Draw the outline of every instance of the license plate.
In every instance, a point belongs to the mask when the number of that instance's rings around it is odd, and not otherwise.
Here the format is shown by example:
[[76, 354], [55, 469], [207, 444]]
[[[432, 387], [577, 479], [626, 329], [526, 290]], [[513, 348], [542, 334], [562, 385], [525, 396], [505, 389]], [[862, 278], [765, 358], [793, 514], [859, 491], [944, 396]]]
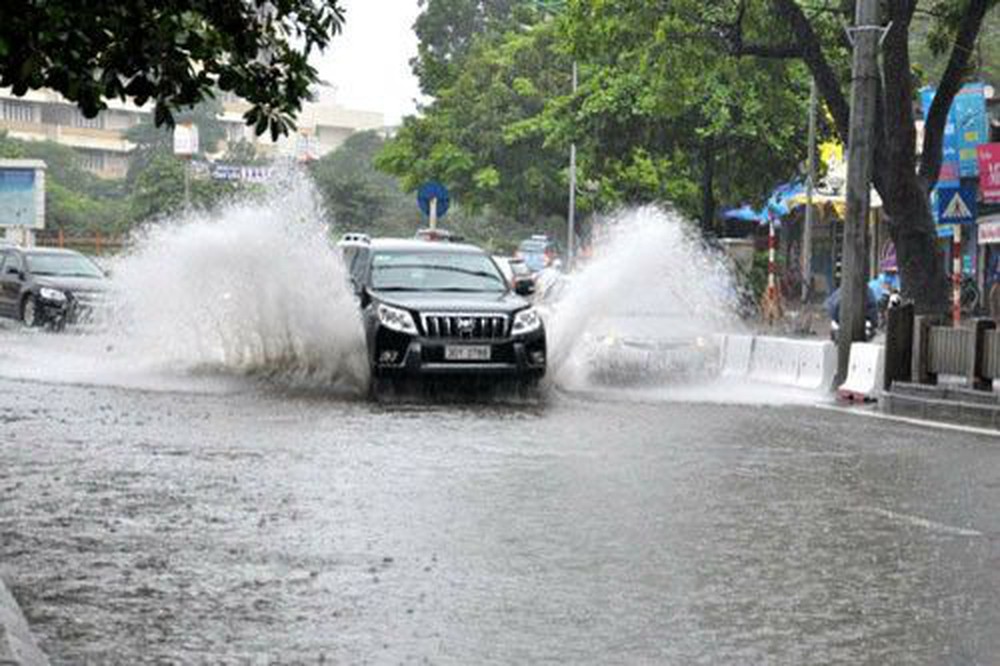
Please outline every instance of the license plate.
[[474, 345], [465, 345], [455, 346], [445, 346], [445, 360], [450, 361], [489, 361], [491, 356], [491, 348], [487, 345], [478, 346]]

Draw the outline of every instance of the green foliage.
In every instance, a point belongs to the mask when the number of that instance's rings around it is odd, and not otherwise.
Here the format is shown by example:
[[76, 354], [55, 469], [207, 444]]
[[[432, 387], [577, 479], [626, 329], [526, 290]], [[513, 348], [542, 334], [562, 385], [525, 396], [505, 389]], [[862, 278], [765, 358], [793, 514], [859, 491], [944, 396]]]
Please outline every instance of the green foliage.
[[79, 154], [72, 148], [51, 142], [27, 142], [10, 138], [4, 133], [0, 133], [0, 158], [27, 159], [38, 159], [46, 162], [46, 222], [48, 227], [55, 229], [61, 228], [68, 233], [89, 233], [96, 229], [115, 231], [126, 225], [126, 208], [120, 184], [103, 180], [85, 170], [81, 165]]
[[[911, 56], [919, 86], [931, 84], [939, 80], [947, 63], [950, 46], [954, 39], [957, 4], [942, 2], [939, 18], [923, 13], [916, 14], [910, 30]], [[972, 59], [972, 69], [968, 74], [969, 80], [982, 80], [1000, 89], [1000, 9], [994, 8], [985, 17]]]
[[308, 63], [308, 55], [327, 46], [345, 20], [338, 1], [285, 0], [265, 3], [240, 0], [161, 0], [157, 2], [82, 2], [78, 0], [5, 0], [0, 15], [0, 87], [11, 87], [17, 96], [31, 89], [51, 88], [78, 104], [86, 117], [93, 117], [105, 106], [104, 99], [133, 99], [141, 105], [152, 99], [156, 126], [173, 124], [175, 111], [195, 104], [216, 88], [233, 93], [252, 104], [244, 119], [259, 135], [269, 129], [273, 137], [286, 133], [318, 78], [318, 71]]
[[441, 89], [451, 85], [463, 66], [464, 60], [476, 39], [482, 35], [500, 33], [515, 26], [519, 17], [525, 17], [530, 11], [525, 0], [418, 0], [423, 9], [413, 26], [418, 38], [418, 56], [410, 62], [424, 93], [435, 96]]
[[[131, 190], [129, 201], [129, 217], [135, 224], [175, 214], [184, 209], [185, 201], [184, 170], [191, 167], [185, 161], [170, 154], [160, 152], [154, 155], [144, 170], [138, 174]], [[196, 178], [192, 176], [189, 181], [190, 185], [190, 199], [192, 207], [204, 209], [211, 209], [240, 191], [240, 185], [206, 178]]]
[[[146, 117], [142, 121], [125, 131], [125, 138], [136, 146], [130, 154], [126, 180], [130, 185], [134, 183], [138, 175], [146, 170], [157, 155], [171, 155], [173, 151], [173, 135], [169, 128], [157, 126], [151, 117]], [[224, 127], [218, 119], [224, 110], [221, 103], [216, 97], [208, 97], [202, 101], [177, 113], [175, 119], [179, 123], [191, 122], [198, 128], [199, 138], [199, 154], [194, 158], [204, 158], [206, 154], [215, 153], [226, 135]]]
[[405, 190], [412, 191], [429, 179], [446, 183], [457, 201], [472, 213], [491, 205], [499, 214], [529, 223], [540, 217], [565, 211], [568, 142], [550, 139], [540, 128], [529, 124], [543, 112], [548, 99], [568, 91], [571, 60], [557, 49], [558, 36], [554, 24], [544, 23], [500, 35], [486, 36], [474, 42], [451, 84], [438, 90], [438, 97], [421, 118], [406, 118], [403, 126], [378, 157], [377, 167], [401, 178]]
[[373, 164], [375, 156], [383, 147], [384, 139], [373, 130], [352, 135], [336, 150], [310, 164], [310, 172], [327, 210], [332, 216], [337, 227], [344, 231], [357, 231], [374, 235], [411, 236], [418, 226], [416, 205], [412, 197], [406, 196], [395, 179], [376, 170]]
[[[808, 75], [803, 66], [791, 62], [738, 59], [726, 55], [710, 37], [712, 23], [726, 13], [717, 4], [688, 0], [656, 5], [640, 1], [580, 0], [567, 4], [564, 13], [546, 20], [541, 3], [522, 3], [532, 9], [521, 22], [487, 24], [447, 60], [448, 75], [436, 80], [433, 90], [436, 97], [419, 118], [409, 118], [377, 159], [378, 167], [401, 178], [408, 191], [430, 178], [445, 182], [462, 205], [472, 211], [489, 208], [528, 227], [539, 219], [565, 215], [568, 179], [567, 159], [571, 142], [578, 146], [577, 203], [580, 216], [619, 205], [669, 201], [691, 217], [700, 215], [705, 201], [739, 202], [757, 199], [778, 183], [795, 174], [805, 157]], [[579, 90], [573, 95], [569, 79], [575, 54], [579, 67]], [[469, 12], [483, 5], [465, 0]], [[766, 30], [763, 22], [749, 28]]]

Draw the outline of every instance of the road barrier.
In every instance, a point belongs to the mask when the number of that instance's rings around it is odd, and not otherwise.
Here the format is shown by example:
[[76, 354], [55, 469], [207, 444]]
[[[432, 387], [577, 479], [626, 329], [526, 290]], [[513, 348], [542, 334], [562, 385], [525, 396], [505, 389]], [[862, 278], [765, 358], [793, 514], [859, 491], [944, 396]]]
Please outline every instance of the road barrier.
[[749, 374], [755, 338], [748, 335], [722, 335], [720, 343], [720, 375], [727, 377], [744, 377]]
[[0, 664], [7, 666], [49, 666], [49, 660], [38, 646], [16, 601], [0, 578]]
[[848, 374], [845, 381], [838, 389], [838, 396], [844, 399], [864, 401], [876, 398], [881, 391], [882, 379], [884, 375], [885, 349], [883, 345], [871, 343], [852, 343], [850, 350]]
[[836, 368], [836, 349], [832, 342], [760, 336], [724, 335], [720, 342], [720, 375], [729, 378], [744, 377], [763, 383], [791, 386], [812, 390], [826, 391], [830, 389]]

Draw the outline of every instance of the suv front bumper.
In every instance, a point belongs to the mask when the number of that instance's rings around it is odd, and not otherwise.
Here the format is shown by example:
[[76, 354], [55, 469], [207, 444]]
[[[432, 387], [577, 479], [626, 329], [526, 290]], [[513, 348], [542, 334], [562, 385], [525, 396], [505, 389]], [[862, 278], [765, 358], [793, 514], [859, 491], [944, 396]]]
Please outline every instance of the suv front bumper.
[[[474, 340], [416, 337], [403, 335], [378, 327], [369, 338], [370, 361], [373, 375], [380, 377], [403, 376], [440, 376], [445, 375], [541, 378], [546, 373], [547, 353], [544, 328], [527, 335], [497, 340]], [[445, 348], [449, 346], [468, 346], [490, 347], [490, 359], [486, 361], [454, 361], [445, 359]]]

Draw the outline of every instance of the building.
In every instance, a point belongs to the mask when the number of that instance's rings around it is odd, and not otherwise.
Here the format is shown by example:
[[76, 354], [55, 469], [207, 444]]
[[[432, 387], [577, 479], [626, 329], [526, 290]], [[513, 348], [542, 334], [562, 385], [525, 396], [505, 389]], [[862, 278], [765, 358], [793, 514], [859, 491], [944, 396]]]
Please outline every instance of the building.
[[[91, 172], [105, 178], [119, 178], [125, 175], [132, 144], [125, 139], [125, 131], [151, 116], [151, 106], [139, 107], [116, 100], [108, 100], [108, 108], [93, 118], [86, 118], [76, 106], [55, 92], [47, 90], [30, 91], [22, 97], [14, 96], [9, 89], [0, 89], [0, 131], [7, 131], [11, 137], [26, 140], [50, 140], [76, 149], [82, 155], [82, 165]], [[252, 128], [244, 125], [243, 114], [251, 105], [231, 95], [224, 95], [222, 101], [224, 110], [220, 120], [225, 125], [227, 142], [252, 141], [263, 156], [315, 159], [335, 149], [352, 133], [369, 129], [382, 130], [384, 122], [381, 113], [348, 109], [331, 102], [306, 103], [298, 119], [298, 131], [273, 143], [269, 134], [257, 137]]]

